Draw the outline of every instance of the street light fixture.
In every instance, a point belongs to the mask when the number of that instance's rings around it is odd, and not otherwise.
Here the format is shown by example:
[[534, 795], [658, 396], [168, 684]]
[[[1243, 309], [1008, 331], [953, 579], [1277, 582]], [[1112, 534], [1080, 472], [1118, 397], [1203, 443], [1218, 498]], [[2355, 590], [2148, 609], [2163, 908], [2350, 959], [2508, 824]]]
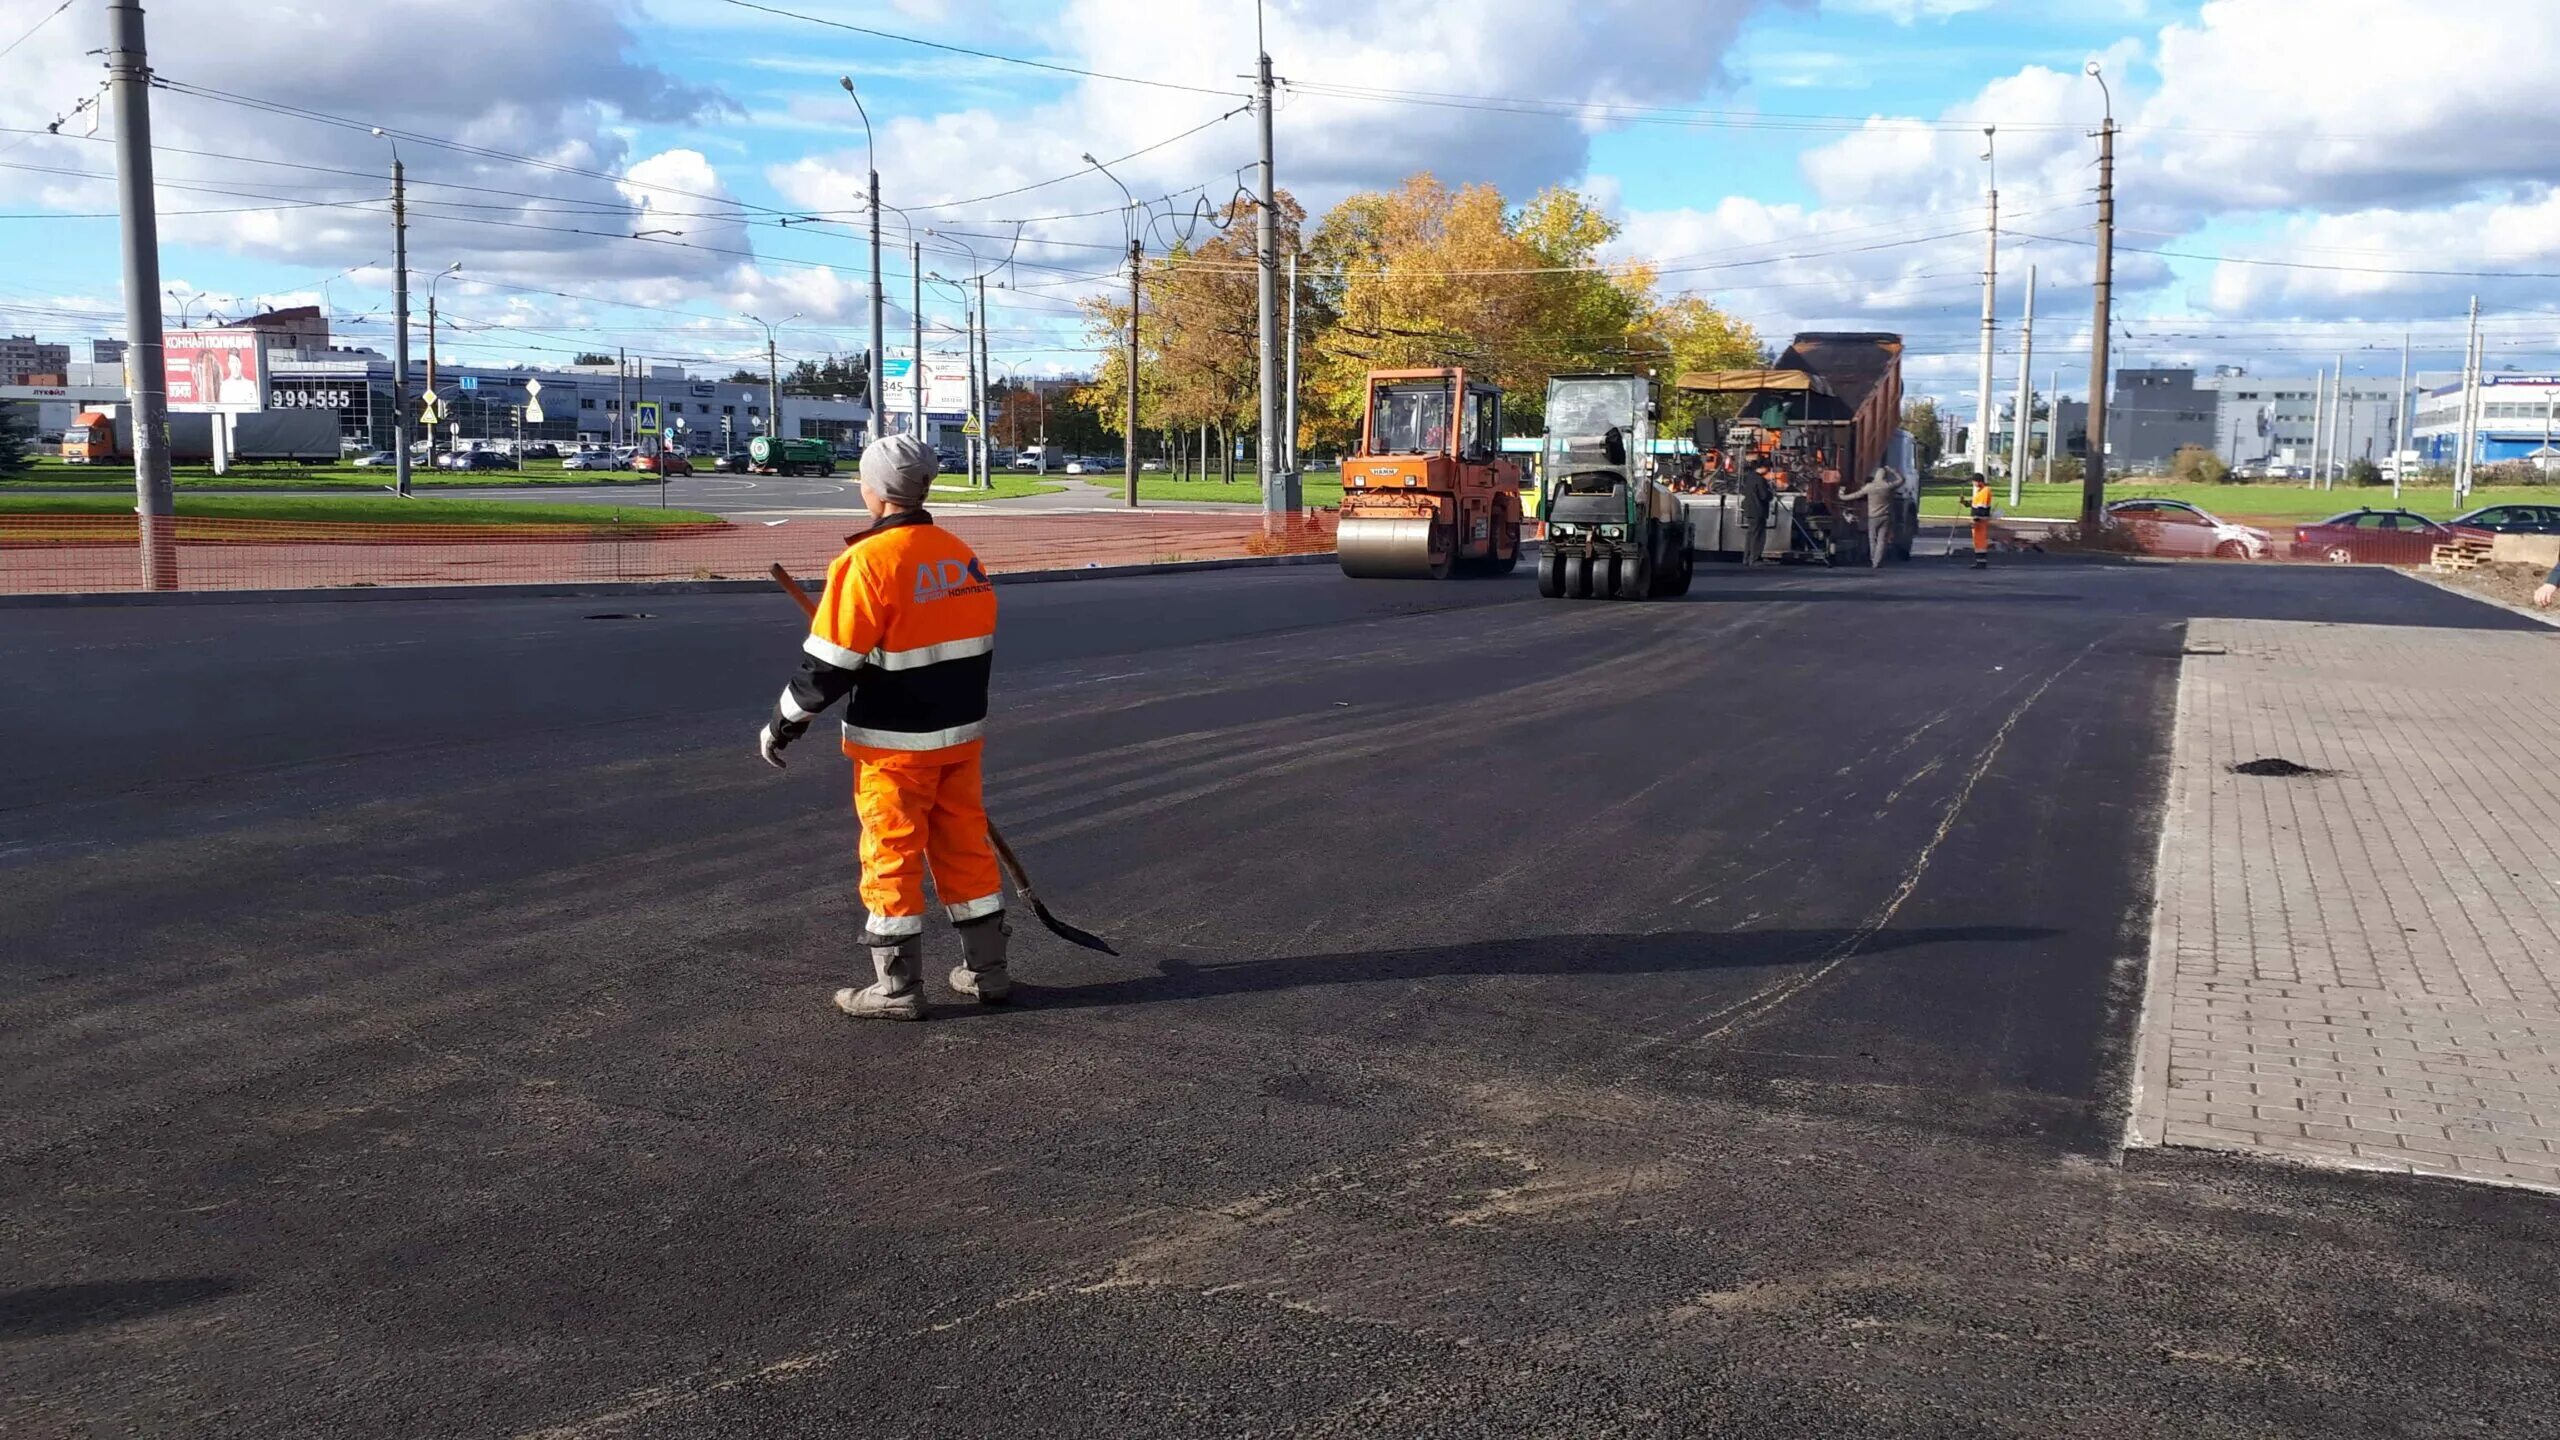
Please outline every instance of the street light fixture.
[[[870, 357], [866, 379], [868, 405], [872, 413], [871, 428], [875, 439], [880, 434], [884, 367], [882, 348], [884, 337], [884, 295], [881, 270], [880, 191], [876, 145], [866, 108], [849, 76], [840, 76], [840, 84], [858, 110], [865, 132], [871, 273], [870, 319], [871, 323]], [[922, 357], [919, 353], [916, 364], [922, 365]]]
[[[440, 281], [460, 271], [463, 263], [457, 260], [431, 277], [428, 283], [428, 336], [426, 378], [426, 395], [430, 406], [436, 408], [441, 419], [441, 408], [436, 404], [437, 336], [438, 328], [436, 287]], [[430, 470], [434, 468], [436, 447], [434, 423], [427, 423], [427, 457]]]
[[1139, 503], [1138, 484], [1137, 436], [1139, 419], [1139, 326], [1142, 241], [1139, 225], [1140, 206], [1126, 185], [1089, 151], [1080, 157], [1121, 189], [1128, 205], [1125, 220], [1128, 235], [1129, 303], [1125, 358], [1127, 391], [1124, 442], [1124, 483], [1125, 503], [1134, 509]]
[[796, 312], [779, 322], [767, 322], [754, 315], [745, 317], [763, 327], [767, 336], [768, 366], [768, 403], [766, 409], [766, 436], [778, 439], [780, 434], [778, 400], [778, 365], [775, 331], [781, 326], [803, 317], [806, 312]]

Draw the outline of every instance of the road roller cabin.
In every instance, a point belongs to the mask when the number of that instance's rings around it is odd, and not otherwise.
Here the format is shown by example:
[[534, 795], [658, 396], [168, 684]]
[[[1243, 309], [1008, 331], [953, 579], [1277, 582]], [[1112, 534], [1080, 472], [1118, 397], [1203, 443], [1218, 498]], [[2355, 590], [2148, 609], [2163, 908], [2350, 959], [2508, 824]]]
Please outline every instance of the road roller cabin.
[[1372, 371], [1361, 445], [1342, 465], [1343, 498], [1337, 535], [1339, 560], [1345, 575], [1367, 578], [1446, 578], [1454, 572], [1502, 575], [1515, 567], [1520, 553], [1522, 470], [1500, 456], [1501, 390], [1453, 368]]

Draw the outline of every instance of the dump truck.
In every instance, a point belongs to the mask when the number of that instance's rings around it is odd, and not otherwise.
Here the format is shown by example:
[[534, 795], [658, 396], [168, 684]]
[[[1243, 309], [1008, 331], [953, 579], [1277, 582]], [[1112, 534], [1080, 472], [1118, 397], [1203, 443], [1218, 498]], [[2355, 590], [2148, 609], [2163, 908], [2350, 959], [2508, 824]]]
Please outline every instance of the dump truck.
[[835, 470], [835, 454], [831, 443], [823, 439], [758, 436], [750, 441], [748, 448], [749, 469], [758, 474], [832, 475]]
[[1896, 497], [1894, 558], [1907, 559], [1917, 521], [1919, 477], [1900, 429], [1902, 336], [1876, 332], [1811, 332], [1798, 334], [1773, 367], [1686, 374], [1677, 382], [1681, 392], [1708, 397], [1694, 432], [1704, 471], [1681, 502], [1688, 511], [1692, 553], [1707, 558], [1742, 559], [1749, 544], [1740, 477], [1753, 461], [1767, 462], [1776, 492], [1763, 550], [1764, 559], [1816, 559], [1839, 564], [1867, 564], [1866, 501], [1843, 502], [1842, 490], [1858, 488], [1880, 466], [1893, 465], [1903, 480]]
[[1685, 595], [1693, 576], [1685, 509], [1663, 474], [1653, 441], [1660, 410], [1653, 379], [1643, 375], [1601, 374], [1551, 377], [1546, 396], [1546, 430], [1541, 449], [1540, 517], [1547, 528], [1537, 567], [1540, 594], [1547, 597], [1645, 599]]
[[1367, 578], [1446, 578], [1453, 573], [1504, 574], [1517, 566], [1522, 533], [1521, 468], [1500, 456], [1501, 390], [1456, 368], [1382, 370], [1371, 372], [1361, 444], [1342, 464], [1343, 494], [1336, 537], [1339, 563], [1346, 576]]

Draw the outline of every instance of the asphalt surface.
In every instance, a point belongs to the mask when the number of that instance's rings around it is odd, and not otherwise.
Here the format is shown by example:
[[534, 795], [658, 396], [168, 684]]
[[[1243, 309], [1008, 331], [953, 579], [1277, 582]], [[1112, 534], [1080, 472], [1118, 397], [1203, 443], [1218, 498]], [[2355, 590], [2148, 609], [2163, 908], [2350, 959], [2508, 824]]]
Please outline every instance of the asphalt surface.
[[794, 619], [777, 596], [20, 611], [0, 637], [0, 1432], [16, 1435], [2517, 1435], [2555, 1432], [2560, 1354], [2549, 1317], [2560, 1209], [2546, 1196], [2193, 1155], [2115, 1157], [2183, 619], [2205, 614], [2484, 627], [2526, 622], [2383, 572], [2043, 561], [1866, 572], [1708, 570], [1685, 602], [1540, 602], [1526, 578], [1429, 585], [1284, 569], [1006, 589], [990, 797], [1053, 906], [1121, 944], [1118, 961], [1018, 928], [1023, 1005], [903, 1026], [846, 1022], [826, 1001], [854, 968], [845, 765], [815, 736], [779, 776], [754, 760], [751, 735], [792, 666]]

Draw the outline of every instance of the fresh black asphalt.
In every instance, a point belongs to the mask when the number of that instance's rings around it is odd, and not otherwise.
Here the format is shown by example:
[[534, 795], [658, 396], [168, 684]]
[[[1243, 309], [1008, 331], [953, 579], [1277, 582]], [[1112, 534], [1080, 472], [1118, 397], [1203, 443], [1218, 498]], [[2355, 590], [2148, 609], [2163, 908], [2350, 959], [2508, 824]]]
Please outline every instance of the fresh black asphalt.
[[845, 763], [815, 735], [774, 775], [751, 740], [794, 661], [794, 616], [780, 595], [7, 612], [0, 642], [0, 1434], [278, 1436], [2397, 1435], [2554, 1433], [2560, 1393], [2550, 1312], [2560, 1208], [2549, 1197], [2193, 1155], [2117, 1155], [2183, 620], [2208, 614], [2467, 627], [2523, 622], [2383, 572], [2027, 561], [1979, 575], [1939, 559], [1884, 573], [1710, 570], [1680, 603], [1541, 602], [1525, 577], [1432, 585], [1273, 569], [1007, 589], [990, 800], [1053, 906], [1127, 952], [1114, 961], [1017, 927], [1022, 1006], [968, 1011], [948, 997], [924, 1026], [855, 1025], [826, 1003], [855, 966]]

